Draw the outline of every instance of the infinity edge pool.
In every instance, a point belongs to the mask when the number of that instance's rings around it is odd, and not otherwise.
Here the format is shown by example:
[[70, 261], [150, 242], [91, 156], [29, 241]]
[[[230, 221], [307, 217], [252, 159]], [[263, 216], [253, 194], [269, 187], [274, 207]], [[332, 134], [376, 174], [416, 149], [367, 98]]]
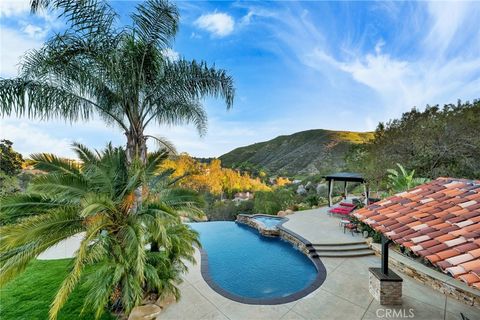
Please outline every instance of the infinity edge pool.
[[[276, 227], [282, 232], [288, 234], [288, 237], [281, 237], [282, 240], [287, 242], [294, 247], [293, 250], [298, 250], [308, 258], [313, 264], [317, 272], [316, 276], [313, 282], [303, 289], [287, 296], [275, 298], [252, 298], [239, 296], [228, 291], [219, 286], [212, 278], [209, 271], [208, 254], [205, 249], [199, 248], [201, 256], [201, 273], [203, 278], [212, 289], [219, 294], [231, 300], [245, 304], [258, 305], [272, 305], [283, 304], [295, 301], [308, 295], [320, 287], [326, 279], [327, 272], [325, 267], [319, 258], [313, 258], [298, 248], [289, 238], [292, 237], [303, 244], [307, 249], [312, 245], [309, 241], [297, 234], [283, 227], [283, 224], [289, 220], [286, 218]], [[264, 235], [254, 228], [253, 229], [263, 237]]]

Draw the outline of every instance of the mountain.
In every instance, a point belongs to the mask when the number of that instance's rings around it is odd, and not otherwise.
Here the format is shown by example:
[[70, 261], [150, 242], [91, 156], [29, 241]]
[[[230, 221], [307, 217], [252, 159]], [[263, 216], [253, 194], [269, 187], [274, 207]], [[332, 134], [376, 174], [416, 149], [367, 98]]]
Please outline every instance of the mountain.
[[352, 144], [356, 144], [363, 143], [373, 138], [373, 132], [330, 131], [331, 130], [315, 129], [277, 137], [268, 141], [256, 143], [248, 146], [237, 148], [219, 157], [225, 167], [236, 167], [247, 164], [262, 168], [271, 174], [288, 175], [288, 176], [324, 173], [329, 170], [336, 170], [341, 169], [344, 164], [344, 156]]

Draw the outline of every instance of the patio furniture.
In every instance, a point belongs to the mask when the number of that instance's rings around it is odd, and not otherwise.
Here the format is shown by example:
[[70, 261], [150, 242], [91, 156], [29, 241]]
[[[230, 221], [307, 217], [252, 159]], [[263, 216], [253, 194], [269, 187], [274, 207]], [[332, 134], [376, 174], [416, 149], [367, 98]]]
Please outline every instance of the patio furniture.
[[356, 223], [351, 222], [351, 223], [344, 225], [344, 234], [347, 229], [349, 229], [353, 237], [354, 233], [358, 232], [357, 228], [358, 226], [358, 224]]
[[341, 202], [339, 205], [345, 207], [356, 207], [356, 205], [352, 203]]
[[344, 226], [352, 222], [351, 221], [350, 219], [341, 219], [339, 223], [340, 227], [344, 228]]
[[348, 215], [355, 210], [356, 207], [336, 207], [334, 208], [329, 210], [329, 213], [334, 214]]

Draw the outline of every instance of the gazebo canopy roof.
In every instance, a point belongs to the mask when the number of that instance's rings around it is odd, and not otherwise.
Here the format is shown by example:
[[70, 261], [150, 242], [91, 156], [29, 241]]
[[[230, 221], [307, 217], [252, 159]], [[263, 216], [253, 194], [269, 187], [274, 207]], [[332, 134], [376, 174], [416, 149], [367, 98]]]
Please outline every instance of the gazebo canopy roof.
[[429, 261], [444, 271], [474, 287], [480, 289], [480, 180], [473, 180], [446, 178], [439, 178], [430, 182], [390, 197], [358, 210], [354, 214], [357, 218], [396, 243], [403, 246], [419, 256]]
[[365, 182], [365, 180], [361, 174], [360, 173], [344, 172], [338, 172], [340, 173], [335, 173], [324, 176], [327, 181], [333, 180], [338, 181], [344, 181], [361, 182]]

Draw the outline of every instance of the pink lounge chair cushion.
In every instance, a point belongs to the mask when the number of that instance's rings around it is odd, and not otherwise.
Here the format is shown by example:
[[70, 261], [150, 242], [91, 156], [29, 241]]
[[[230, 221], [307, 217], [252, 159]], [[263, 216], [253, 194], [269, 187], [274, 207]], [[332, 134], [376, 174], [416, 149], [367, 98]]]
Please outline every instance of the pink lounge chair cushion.
[[332, 209], [328, 212], [335, 213], [348, 213], [352, 212], [352, 210], [348, 210], [339, 208], [334, 208], [336, 209]]
[[341, 201], [340, 206], [351, 207], [356, 207], [356, 205], [354, 204], [342, 202]]

